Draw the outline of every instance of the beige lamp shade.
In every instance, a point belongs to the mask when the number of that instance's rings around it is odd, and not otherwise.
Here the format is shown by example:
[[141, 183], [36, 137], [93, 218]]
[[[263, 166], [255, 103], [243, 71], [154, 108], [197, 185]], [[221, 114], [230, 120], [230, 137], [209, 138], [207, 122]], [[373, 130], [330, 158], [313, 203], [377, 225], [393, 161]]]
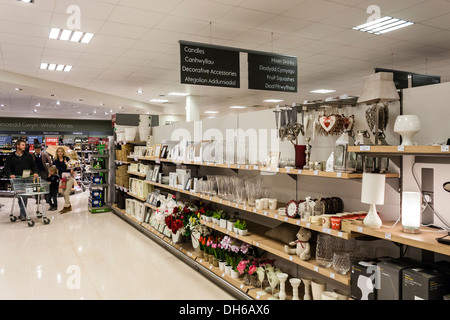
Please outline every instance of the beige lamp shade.
[[367, 204], [384, 205], [385, 193], [386, 176], [382, 174], [376, 174], [364, 173], [362, 183], [362, 193], [361, 202]]
[[366, 103], [368, 104], [378, 102], [398, 101], [400, 98], [397, 89], [393, 80], [394, 73], [380, 72], [365, 77], [363, 89], [358, 101], [358, 103]]

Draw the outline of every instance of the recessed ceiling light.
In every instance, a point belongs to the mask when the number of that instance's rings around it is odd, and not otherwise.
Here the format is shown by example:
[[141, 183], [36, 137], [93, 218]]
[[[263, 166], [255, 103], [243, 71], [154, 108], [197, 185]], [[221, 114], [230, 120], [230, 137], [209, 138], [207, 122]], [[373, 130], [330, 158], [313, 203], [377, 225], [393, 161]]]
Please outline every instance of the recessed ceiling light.
[[206, 111], [205, 114], [217, 114], [220, 112], [216, 111]]
[[244, 109], [248, 107], [244, 106], [232, 106], [229, 108], [234, 109]]
[[56, 103], [56, 105], [60, 105], [62, 103], [58, 100]]
[[373, 34], [378, 35], [384, 34], [395, 30], [409, 26], [415, 23], [404, 20], [387, 16], [388, 17], [381, 18], [373, 21], [353, 28], [355, 30], [369, 33]]
[[159, 103], [165, 103], [169, 102], [169, 100], [163, 99], [154, 99], [150, 100], [150, 102]]
[[92, 33], [87, 33], [79, 31], [68, 30], [56, 28], [51, 28], [49, 35], [49, 39], [75, 42], [79, 42], [85, 44], [89, 44], [92, 39], [95, 35]]
[[312, 93], [317, 93], [324, 94], [336, 92], [336, 90], [322, 89], [318, 89], [320, 90], [314, 90], [309, 92]]
[[34, 0], [18, 0], [16, 1], [27, 3], [34, 3]]
[[38, 103], [37, 102], [36, 107], [40, 107], [41, 105], [42, 104]]
[[142, 94], [143, 92], [143, 90], [142, 89], [138, 89], [137, 92], [137, 93]]
[[171, 92], [173, 93], [169, 93], [168, 95], [173, 96], [180, 96], [185, 97], [189, 95], [189, 93]]
[[41, 63], [40, 68], [42, 70], [60, 71], [61, 73], [62, 71], [69, 72], [72, 68], [72, 66], [65, 65], [61, 64], [55, 64]]
[[22, 89], [20, 88], [15, 88], [15, 91], [22, 91]]
[[277, 103], [282, 102], [285, 100], [273, 99], [267, 99], [269, 100], [265, 100], [262, 102], [271, 103]]
[[81, 114], [81, 111], [78, 111], [77, 114]]

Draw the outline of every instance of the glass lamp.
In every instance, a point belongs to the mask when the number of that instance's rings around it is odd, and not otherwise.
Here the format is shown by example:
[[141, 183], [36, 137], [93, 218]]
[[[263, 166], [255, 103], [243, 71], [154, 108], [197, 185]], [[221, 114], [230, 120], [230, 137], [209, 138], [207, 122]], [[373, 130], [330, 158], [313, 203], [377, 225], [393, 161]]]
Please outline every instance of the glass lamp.
[[376, 205], [384, 205], [385, 191], [386, 176], [381, 174], [363, 173], [362, 189], [362, 193], [361, 202], [366, 204], [370, 204], [370, 209], [368, 213], [363, 222], [365, 226], [371, 228], [375, 229], [379, 229], [382, 225], [382, 221], [378, 215], [376, 208]]
[[403, 192], [402, 197], [402, 218], [403, 232], [407, 233], [411, 233], [415, 234], [420, 233], [419, 229], [421, 225], [421, 211], [422, 197], [420, 193], [416, 192]]

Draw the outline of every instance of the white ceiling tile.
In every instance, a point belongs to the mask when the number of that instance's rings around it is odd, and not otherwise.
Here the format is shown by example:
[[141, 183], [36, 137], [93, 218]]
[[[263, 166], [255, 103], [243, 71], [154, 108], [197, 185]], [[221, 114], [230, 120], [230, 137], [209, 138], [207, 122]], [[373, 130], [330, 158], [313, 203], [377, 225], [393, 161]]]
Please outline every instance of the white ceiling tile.
[[[401, 10], [405, 10], [415, 5], [427, 2], [429, 0], [394, 0], [396, 1], [388, 0], [367, 0], [356, 6], [366, 11], [370, 6], [374, 5], [378, 6], [381, 10], [381, 16], [392, 15]], [[373, 13], [368, 13], [366, 18], [369, 18]], [[400, 17], [395, 16], [399, 19]]]
[[392, 15], [396, 17], [417, 23], [440, 16], [446, 14], [450, 12], [450, 2], [443, 0], [431, 0], [433, 1], [428, 1], [394, 12]]
[[297, 6], [306, 1], [307, 0], [285, 0], [281, 1], [265, 0], [245, 0], [238, 5], [241, 7], [258, 11], [263, 11], [268, 13], [281, 14]]
[[[100, 30], [99, 35], [107, 35], [120, 38], [137, 39], [141, 39], [149, 29], [143, 27], [124, 24], [115, 23], [111, 22], [106, 22]], [[96, 39], [98, 35], [97, 35], [93, 38]]]
[[310, 39], [302, 38], [303, 37], [285, 36], [280, 36], [282, 37], [277, 37], [273, 42], [274, 51], [276, 51], [280, 48], [285, 49], [292, 49], [299, 48], [303, 49], [304, 47], [309, 45], [313, 43], [314, 42]]
[[308, 0], [303, 2], [298, 6], [287, 11], [282, 15], [299, 19], [302, 19], [318, 21], [322, 20], [348, 9], [350, 7], [348, 6], [331, 2], [324, 0]]
[[261, 44], [270, 43], [272, 38], [271, 34], [272, 33], [255, 30], [250, 30], [234, 38], [234, 40], [241, 42], [242, 42], [261, 45]]
[[260, 25], [255, 28], [262, 31], [271, 32], [282, 34], [290, 34], [298, 30], [306, 27], [312, 24], [311, 21], [295, 19], [293, 18], [282, 16], [277, 16]]
[[214, 21], [231, 10], [234, 6], [222, 4], [204, 0], [184, 0], [174, 8], [169, 14], [182, 17], [186, 18], [195, 19], [211, 22], [209, 21]]
[[450, 14], [445, 14], [438, 17], [434, 17], [430, 19], [423, 21], [422, 24], [429, 26], [431, 26], [437, 28], [450, 30]]
[[382, 36], [396, 39], [401, 40], [409, 40], [425, 36], [434, 33], [440, 30], [433, 27], [423, 25], [419, 24], [415, 24], [401, 29], [390, 32], [383, 35]]
[[47, 11], [34, 10], [30, 7], [14, 6], [8, 5], [4, 5], [0, 4], [0, 20], [11, 21], [19, 23], [35, 25], [40, 26], [49, 26], [51, 21], [52, 13]]
[[365, 10], [358, 8], [352, 7], [328, 17], [325, 19], [321, 20], [321, 23], [336, 26], [347, 29], [352, 29], [353, 27], [361, 25], [366, 23], [369, 16]]
[[68, 19], [72, 13], [71, 11], [68, 15], [67, 10], [73, 5], [77, 5], [80, 9], [81, 16], [88, 18], [105, 21], [112, 12], [116, 5], [103, 2], [96, 1], [90, 0], [77, 0], [75, 4], [73, 0], [59, 0], [55, 2], [55, 12], [65, 14], [67, 14]]
[[274, 17], [275, 15], [267, 13], [257, 11], [243, 8], [236, 7], [218, 19], [217, 21], [221, 23], [228, 24], [236, 27], [249, 28], [255, 28], [260, 25]]
[[324, 24], [322, 23], [314, 23], [310, 25], [294, 32], [290, 35], [296, 36], [303, 37], [303, 38], [316, 40], [331, 36], [340, 32], [344, 30], [342, 28]]
[[117, 6], [108, 18], [108, 21], [117, 23], [130, 25], [144, 27], [148, 28], [153, 26], [163, 19], [165, 15], [162, 13], [147, 11], [127, 7]]
[[156, 29], [167, 31], [186, 33], [195, 34], [207, 26], [209, 26], [209, 22], [196, 20], [174, 16], [169, 15], [164, 18], [155, 26], [155, 30]]
[[213, 23], [210, 25], [208, 25], [198, 32], [198, 34], [204, 36], [208, 37], [210, 36], [214, 39], [230, 40], [244, 33], [248, 29], [245, 29], [228, 25], [227, 25], [220, 23]]
[[163, 0], [165, 1], [157, 0], [122, 0], [118, 1], [118, 5], [134, 8], [151, 11], [166, 13], [170, 13], [178, 4], [182, 2], [182, 0]]
[[[96, 19], [88, 18], [81, 14], [80, 21], [80, 27], [79, 31], [93, 33], [95, 34], [99, 32], [105, 21]], [[63, 29], [72, 29], [67, 25], [68, 14], [56, 13], [52, 15], [51, 26], [52, 27]], [[50, 32], [50, 28], [47, 31], [48, 34]]]

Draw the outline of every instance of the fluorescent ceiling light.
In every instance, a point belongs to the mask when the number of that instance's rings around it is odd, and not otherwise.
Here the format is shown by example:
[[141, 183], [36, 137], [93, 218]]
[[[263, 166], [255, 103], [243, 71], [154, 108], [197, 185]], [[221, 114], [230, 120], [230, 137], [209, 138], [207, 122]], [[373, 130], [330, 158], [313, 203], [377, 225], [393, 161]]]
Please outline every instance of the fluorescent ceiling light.
[[34, 3], [34, 0], [16, 0], [20, 2], [30, 3]]
[[271, 99], [267, 99], [269, 100], [265, 100], [262, 102], [273, 103], [277, 103], [282, 102], [285, 100]]
[[229, 108], [234, 109], [245, 109], [248, 107], [244, 106], [232, 106]]
[[180, 96], [185, 97], [189, 95], [189, 93], [171, 92], [173, 93], [169, 93], [168, 95], [173, 96]]
[[169, 100], [161, 99], [154, 99], [150, 100], [150, 102], [159, 103], [164, 103], [169, 102]]
[[51, 28], [49, 35], [49, 39], [76, 42], [80, 42], [86, 44], [90, 43], [95, 34], [91, 33], [84, 33], [86, 32], [68, 30], [56, 28]]
[[409, 26], [415, 23], [404, 20], [387, 16], [383, 18], [375, 20], [369, 23], [364, 24], [353, 28], [355, 30], [369, 33], [379, 35]]
[[205, 114], [217, 114], [220, 112], [216, 111], [206, 111]]
[[324, 94], [336, 92], [336, 90], [323, 89], [319, 89], [319, 90], [310, 91], [310, 93], [317, 93]]
[[142, 94], [143, 92], [143, 90], [142, 89], [138, 89], [137, 92], [137, 93]]
[[55, 64], [41, 63], [40, 68], [40, 69], [44, 70], [59, 71], [64, 71], [69, 72], [72, 68], [72, 66], [65, 65], [61, 64]]

